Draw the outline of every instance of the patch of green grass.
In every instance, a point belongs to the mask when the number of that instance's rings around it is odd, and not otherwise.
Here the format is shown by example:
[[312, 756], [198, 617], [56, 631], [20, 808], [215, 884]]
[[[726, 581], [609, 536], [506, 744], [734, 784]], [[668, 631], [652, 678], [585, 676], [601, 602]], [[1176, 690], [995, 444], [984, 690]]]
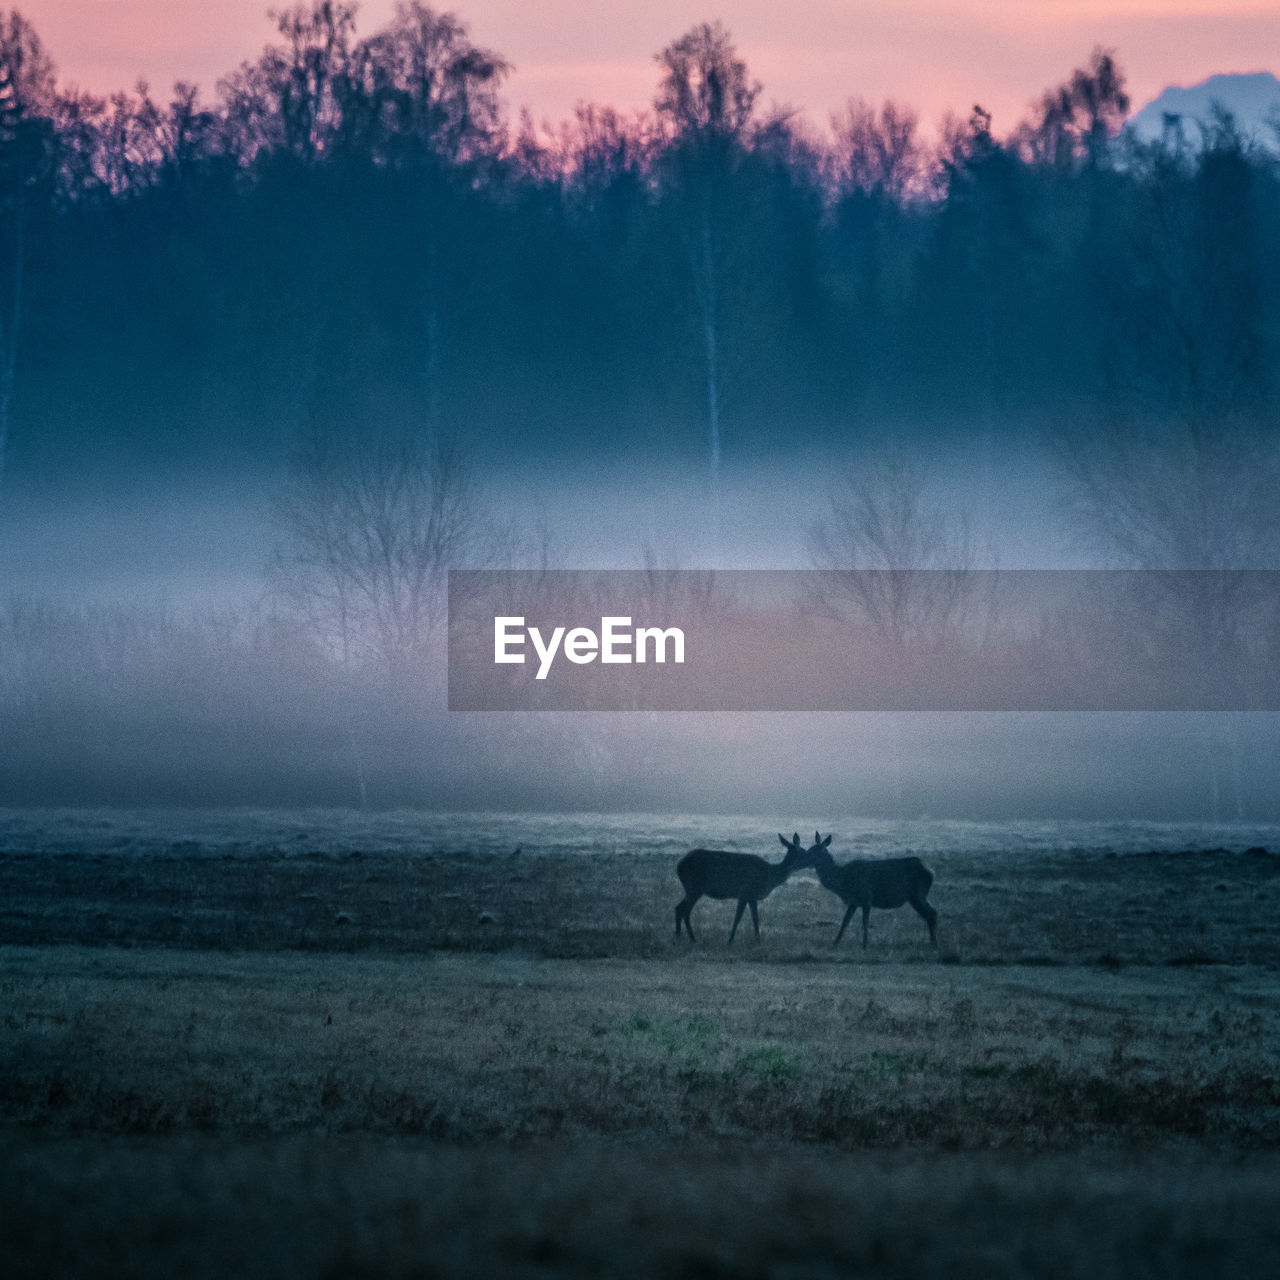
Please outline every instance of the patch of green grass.
[[631, 1019], [630, 1030], [655, 1044], [672, 1057], [705, 1051], [718, 1036], [719, 1029], [715, 1021], [703, 1014], [696, 1014], [675, 1018], [666, 1018], [636, 1012]]
[[782, 1084], [801, 1078], [805, 1072], [805, 1064], [801, 1057], [777, 1047], [763, 1047], [746, 1052], [738, 1057], [733, 1068], [734, 1074], [748, 1074], [758, 1076], [773, 1084]]
[[1007, 1074], [1007, 1067], [1002, 1064], [996, 1063], [992, 1064], [970, 1064], [961, 1068], [961, 1078], [978, 1080], [989, 1079], [999, 1079]]
[[9, 949], [1, 953], [15, 1025], [0, 1025], [0, 1122], [60, 1134], [98, 1130], [121, 1134], [400, 1133], [460, 1142], [642, 1134], [661, 1141], [692, 1132], [728, 1139], [884, 1147], [907, 1143], [964, 1148], [1148, 1141], [1172, 1133], [1255, 1149], [1280, 1143], [1280, 1089], [1273, 1083], [1280, 1024], [1269, 971], [1127, 968], [1119, 975], [1081, 967], [1015, 974], [991, 968], [938, 971], [888, 965], [856, 975], [833, 965], [799, 976], [789, 966], [702, 962], [695, 985], [673, 984], [666, 961], [529, 961], [522, 957], [450, 956], [431, 960], [252, 954], [218, 958], [161, 950]]
[[722, 1091], [725, 1083], [722, 1074], [693, 1064], [688, 1064], [679, 1068], [675, 1073], [675, 1080], [690, 1094], [699, 1094], [716, 1095]]
[[[346, 1275], [518, 1279], [537, 1274], [576, 1280], [599, 1276], [858, 1276], [862, 1280], [896, 1280], [915, 1275], [986, 1277], [1088, 1276], [1093, 1280], [1149, 1280], [1172, 1275], [1207, 1280], [1262, 1280], [1274, 1273], [1276, 1154], [1247, 1162], [1179, 1148], [1145, 1154], [1054, 1153], [1039, 1157], [901, 1150], [881, 1153], [871, 1168], [865, 1154], [801, 1144], [776, 1146], [763, 1161], [758, 1150], [688, 1143], [673, 1178], [670, 1149], [630, 1141], [455, 1145], [358, 1133], [340, 1140], [296, 1135], [236, 1142], [217, 1137], [138, 1138], [85, 1135], [54, 1142], [20, 1131], [0, 1134], [0, 1220], [23, 1228], [0, 1233], [0, 1274], [201, 1280], [268, 1273], [283, 1280]], [[548, 1134], [565, 1122], [552, 1107], [541, 1119]], [[841, 1133], [858, 1129], [857, 1116], [842, 1116]]]
[[909, 1053], [893, 1051], [873, 1051], [856, 1059], [852, 1065], [856, 1074], [877, 1083], [900, 1083], [906, 1075], [925, 1071], [929, 1061], [926, 1053]]

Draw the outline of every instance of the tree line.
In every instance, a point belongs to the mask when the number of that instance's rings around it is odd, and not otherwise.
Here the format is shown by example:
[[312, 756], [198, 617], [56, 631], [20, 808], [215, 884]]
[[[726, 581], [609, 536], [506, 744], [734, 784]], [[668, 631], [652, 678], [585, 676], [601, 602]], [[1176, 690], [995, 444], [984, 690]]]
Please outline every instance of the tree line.
[[[1220, 113], [1195, 139], [1142, 145], [1121, 129], [1130, 105], [1116, 58], [1100, 49], [1004, 132], [980, 106], [928, 136], [909, 105], [850, 100], [823, 132], [791, 110], [772, 107], [723, 27], [700, 23], [656, 53], [652, 108], [631, 115], [588, 103], [557, 126], [504, 115], [500, 95], [511, 66], [456, 19], [409, 0], [384, 29], [361, 36], [353, 6], [324, 2], [279, 13], [272, 42], [206, 94], [187, 84], [94, 97], [61, 84], [34, 28], [17, 13], [0, 14], [0, 503], [9, 470], [54, 476], [272, 467], [280, 537], [272, 581], [277, 609], [187, 620], [139, 609], [10, 602], [0, 609], [0, 704], [9, 727], [0, 794], [42, 800], [336, 798], [353, 803], [494, 801], [474, 789], [503, 756], [505, 795], [535, 795], [553, 773], [595, 788], [644, 750], [656, 761], [683, 758], [670, 725], [645, 735], [529, 719], [517, 739], [443, 713], [439, 650], [448, 567], [548, 563], [549, 550], [492, 516], [479, 488], [485, 459], [541, 452], [573, 460], [629, 450], [704, 468], [714, 505], [721, 467], [820, 441], [848, 459], [816, 506], [809, 555], [819, 568], [968, 569], [977, 557], [964, 521], [931, 505], [919, 447], [948, 433], [998, 454], [1019, 433], [1043, 439], [1102, 563], [1153, 568], [1257, 568], [1280, 564], [1274, 369], [1280, 326], [1280, 168], [1275, 155]], [[962, 607], [944, 574], [942, 595], [841, 598], [823, 603], [904, 635]], [[1237, 775], [1265, 758], [1236, 733], [1231, 749], [1209, 750], [1214, 812], [1228, 755]], [[600, 790], [601, 806], [636, 798]]]
[[511, 65], [453, 16], [407, 0], [382, 30], [361, 34], [354, 5], [322, 0], [277, 13], [272, 41], [206, 93], [184, 82], [159, 95], [144, 84], [101, 98], [61, 84], [35, 29], [15, 11], [0, 16], [0, 458], [69, 465], [276, 457], [299, 430], [397, 423], [485, 448], [663, 451], [710, 469], [804, 437], [844, 440], [875, 422], [984, 432], [991, 441], [1029, 430], [1134, 435], [1254, 428], [1273, 419], [1280, 180], [1275, 155], [1220, 114], [1195, 146], [1139, 143], [1121, 131], [1130, 102], [1114, 55], [1100, 49], [1004, 132], [980, 105], [929, 137], [908, 104], [851, 99], [824, 131], [790, 109], [766, 106], [763, 89], [719, 24], [699, 24], [656, 53], [652, 108], [631, 114], [587, 103], [558, 125], [505, 116], [500, 95]]

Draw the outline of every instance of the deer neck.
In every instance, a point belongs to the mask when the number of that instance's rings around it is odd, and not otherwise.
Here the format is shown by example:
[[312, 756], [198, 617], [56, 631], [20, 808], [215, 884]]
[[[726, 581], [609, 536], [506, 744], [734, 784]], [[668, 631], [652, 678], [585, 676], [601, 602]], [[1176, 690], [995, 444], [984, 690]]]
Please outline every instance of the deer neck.
[[789, 876], [796, 864], [794, 859], [788, 856], [779, 863], [771, 864], [769, 876], [769, 886], [771, 890], [780, 886]]
[[820, 849], [814, 855], [814, 867], [820, 883], [825, 887], [829, 887], [836, 876], [836, 866], [829, 852], [825, 849]]

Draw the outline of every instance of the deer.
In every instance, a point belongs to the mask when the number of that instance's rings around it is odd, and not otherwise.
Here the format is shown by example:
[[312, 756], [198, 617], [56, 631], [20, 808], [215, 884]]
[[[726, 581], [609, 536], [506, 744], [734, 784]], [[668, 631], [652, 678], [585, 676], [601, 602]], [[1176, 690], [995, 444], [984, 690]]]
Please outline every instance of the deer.
[[689, 921], [692, 907], [704, 896], [716, 899], [737, 899], [737, 910], [728, 940], [731, 945], [745, 910], [749, 905], [756, 939], [760, 936], [757, 906], [759, 901], [784, 882], [794, 870], [812, 865], [797, 832], [790, 842], [781, 833], [778, 837], [788, 852], [780, 862], [772, 863], [757, 855], [697, 848], [686, 853], [677, 864], [676, 871], [686, 895], [675, 908], [675, 931], [678, 940], [682, 922], [691, 942], [696, 940]]
[[824, 839], [815, 831], [815, 844], [807, 853], [809, 864], [815, 869], [822, 886], [835, 894], [847, 904], [847, 909], [833, 944], [838, 945], [855, 911], [861, 907], [863, 948], [868, 947], [868, 921], [870, 908], [893, 909], [909, 904], [926, 921], [932, 945], [936, 946], [937, 913], [926, 899], [934, 878], [932, 872], [915, 856], [878, 860], [854, 860], [842, 865], [835, 863], [829, 852], [831, 834]]

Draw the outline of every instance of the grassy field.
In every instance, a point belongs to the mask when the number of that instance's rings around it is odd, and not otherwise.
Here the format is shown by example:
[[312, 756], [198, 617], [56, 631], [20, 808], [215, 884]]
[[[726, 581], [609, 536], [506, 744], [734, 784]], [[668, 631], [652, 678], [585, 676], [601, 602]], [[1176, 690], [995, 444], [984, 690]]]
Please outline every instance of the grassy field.
[[[686, 952], [671, 945], [679, 888], [673, 857], [438, 854], [338, 854], [185, 856], [180, 846], [170, 855], [0, 855], [0, 943], [152, 945], [189, 949], [429, 952], [518, 950], [543, 958], [643, 958], [667, 961]], [[810, 960], [833, 963], [957, 961], [964, 964], [1170, 965], [1247, 964], [1280, 970], [1280, 855], [1221, 851], [1120, 856], [1072, 851], [1014, 857], [956, 852], [929, 858], [937, 879], [930, 898], [940, 914], [938, 956], [928, 947], [925, 926], [910, 910], [872, 914], [872, 946], [864, 957], [852, 926], [838, 953], [831, 949], [844, 907], [806, 871], [796, 875], [761, 905], [762, 943], [735, 947], [734, 958], [770, 962]], [[733, 913], [732, 904], [703, 901], [693, 910], [698, 954], [722, 957]]]
[[1280, 934], [1274, 920], [1280, 860], [1266, 853], [1176, 853], [1116, 858], [1068, 851], [1014, 861], [951, 855], [933, 860], [940, 949], [909, 911], [873, 914], [871, 948], [830, 946], [843, 909], [804, 874], [761, 905], [763, 939], [725, 945], [732, 905], [703, 902], [694, 912], [697, 945], [672, 941], [677, 883], [666, 858], [496, 857], [6, 857], [0, 867], [0, 1275], [490, 1275], [899, 1276], [928, 1270], [963, 1276], [1270, 1275], [1280, 1237]]

